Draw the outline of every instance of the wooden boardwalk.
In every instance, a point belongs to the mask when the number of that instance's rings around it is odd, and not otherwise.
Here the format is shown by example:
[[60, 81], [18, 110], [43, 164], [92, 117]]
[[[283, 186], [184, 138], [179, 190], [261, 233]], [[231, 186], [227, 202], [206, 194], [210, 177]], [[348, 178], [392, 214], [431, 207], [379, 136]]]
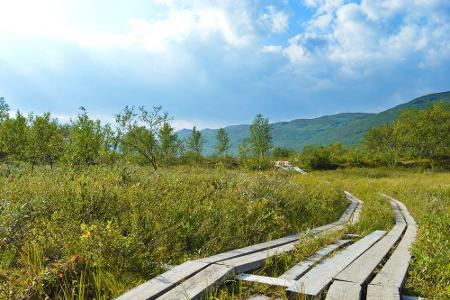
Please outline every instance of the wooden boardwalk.
[[[353, 243], [349, 240], [338, 241], [323, 248], [306, 260], [296, 264], [278, 278], [251, 274], [247, 272], [260, 268], [268, 258], [294, 250], [298, 241], [304, 236], [318, 235], [342, 229], [347, 225], [356, 224], [359, 220], [363, 202], [345, 191], [346, 198], [351, 202], [340, 218], [335, 222], [300, 233], [203, 258], [186, 262], [148, 281], [118, 297], [119, 300], [132, 299], [194, 299], [203, 298], [208, 291], [219, 285], [227, 278], [234, 278], [250, 284], [254, 282], [286, 288], [287, 295], [295, 298], [299, 294], [330, 299], [363, 299], [367, 294], [367, 299], [400, 299], [400, 290], [407, 271], [410, 256], [409, 249], [415, 238], [417, 226], [405, 206], [399, 201], [384, 195], [389, 200], [392, 207], [396, 223], [389, 232], [375, 231]], [[250, 299], [270, 299], [262, 295], [256, 295]]]
[[351, 194], [345, 194], [350, 203], [338, 221], [300, 233], [238, 249], [222, 253], [209, 257], [197, 260], [188, 261], [130, 290], [117, 298], [118, 300], [141, 299], [175, 299], [198, 298], [204, 295], [205, 291], [209, 288], [220, 283], [222, 279], [233, 274], [244, 272], [260, 267], [267, 258], [283, 253], [294, 250], [296, 244], [300, 238], [310, 235], [317, 235], [341, 229], [349, 222], [353, 222], [352, 216], [355, 211], [362, 203], [349, 196]]

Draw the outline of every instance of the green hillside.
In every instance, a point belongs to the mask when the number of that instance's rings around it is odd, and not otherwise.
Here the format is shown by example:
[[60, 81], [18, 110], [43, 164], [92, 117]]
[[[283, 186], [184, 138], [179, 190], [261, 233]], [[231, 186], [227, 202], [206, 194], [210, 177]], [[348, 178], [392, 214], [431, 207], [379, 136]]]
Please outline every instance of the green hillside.
[[[379, 113], [344, 113], [312, 119], [298, 119], [288, 122], [277, 122], [271, 124], [274, 146], [286, 147], [300, 150], [306, 145], [330, 144], [336, 142], [340, 142], [344, 144], [355, 144], [359, 141], [369, 128], [378, 126], [385, 123], [394, 121], [402, 111], [410, 109], [422, 109], [428, 107], [434, 103], [441, 101], [446, 103], [450, 103], [450, 92], [442, 92], [423, 96]], [[232, 125], [224, 128], [229, 134], [231, 141], [233, 154], [237, 154], [237, 146], [249, 133], [249, 125]], [[205, 141], [204, 150], [204, 154], [212, 154], [214, 150], [215, 138], [216, 129], [203, 129], [202, 134]], [[183, 139], [187, 138], [190, 134], [192, 130], [184, 129], [178, 132], [179, 137]]]

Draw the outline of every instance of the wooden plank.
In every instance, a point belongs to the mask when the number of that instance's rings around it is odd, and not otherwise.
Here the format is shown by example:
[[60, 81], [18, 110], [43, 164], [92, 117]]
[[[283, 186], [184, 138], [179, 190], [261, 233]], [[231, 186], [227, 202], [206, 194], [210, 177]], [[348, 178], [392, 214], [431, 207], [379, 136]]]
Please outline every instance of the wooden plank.
[[250, 297], [246, 300], [270, 300], [271, 298], [267, 296], [263, 295], [255, 295]]
[[389, 234], [385, 236], [360, 256], [349, 265], [342, 271], [334, 277], [334, 279], [356, 283], [361, 285], [366, 282], [369, 277], [385, 256], [386, 257], [390, 250], [400, 238], [402, 233], [400, 230], [395, 229], [395, 234]]
[[408, 226], [404, 235], [397, 247], [394, 251], [391, 256], [383, 267], [375, 277], [370, 284], [372, 285], [393, 286], [399, 288], [401, 287], [407, 273], [410, 257], [411, 259], [410, 247], [415, 239], [417, 228], [413, 225]]
[[266, 242], [256, 244], [246, 247], [229, 251], [208, 257], [198, 260], [199, 262], [210, 263], [214, 263], [233, 258], [250, 254], [260, 251], [263, 251], [268, 249], [277, 247], [286, 244], [298, 241], [300, 234], [295, 234], [289, 236], [273, 240]]
[[361, 293], [362, 289], [360, 285], [352, 282], [340, 281], [333, 281], [333, 282], [328, 291], [325, 299], [328, 300], [343, 300], [341, 299], [350, 300], [359, 300], [361, 296]]
[[294, 170], [304, 175], [308, 175], [308, 173], [302, 169], [298, 167], [293, 167]]
[[351, 216], [347, 221], [349, 221], [349, 223], [353, 225], [360, 221], [359, 220], [362, 209], [363, 202], [359, 199], [354, 196], [350, 193], [346, 191], [344, 191], [346, 198], [354, 203], [356, 203], [356, 207]]
[[233, 272], [233, 268], [225, 265], [216, 264], [212, 264], [205, 269], [195, 274], [195, 275], [184, 281], [179, 285], [158, 298], [156, 299], [166, 300], [195, 299], [202, 298], [209, 289], [213, 288], [216, 284], [221, 282], [222, 280]]
[[301, 292], [305, 294], [315, 296], [321, 293], [323, 289], [331, 283], [333, 277], [334, 277], [375, 243], [387, 233], [384, 231], [375, 231], [358, 241], [334, 256], [327, 259], [312, 269], [295, 282], [297, 283], [286, 290], [290, 293], [297, 293]]
[[160, 275], [128, 291], [117, 298], [117, 300], [139, 300], [154, 299], [162, 294], [172, 288], [182, 280], [187, 277], [200, 271], [208, 266], [208, 264], [195, 261], [187, 261]]
[[398, 200], [385, 194], [381, 193], [381, 195], [391, 201], [396, 202], [399, 207], [407, 223], [407, 224], [416, 225], [417, 225], [415, 221], [404, 204]]
[[333, 251], [338, 249], [351, 242], [349, 240], [341, 240], [333, 244], [328, 245], [318, 251], [312, 256], [301, 262], [297, 264], [281, 275], [280, 278], [296, 280], [318, 262]]
[[394, 213], [394, 216], [396, 224], [406, 224], [406, 222], [402, 214], [398, 205], [395, 201], [390, 200], [390, 203]]
[[[360, 285], [364, 284], [375, 269], [379, 264], [388, 254], [391, 249], [400, 238], [406, 226], [404, 220], [402, 219], [398, 219], [398, 223], [393, 227], [391, 231], [373, 246], [354, 261], [336, 276], [335, 279], [342, 281], [352, 282]], [[401, 216], [399, 208], [395, 202], [391, 201], [393, 211]]]
[[233, 267], [236, 273], [240, 273], [249, 271], [257, 268], [262, 266], [264, 261], [270, 257], [294, 250], [296, 246], [296, 242], [288, 244], [262, 251], [243, 256], [238, 257], [223, 261], [217, 263]]
[[411, 256], [410, 249], [415, 240], [417, 232], [417, 227], [415, 222], [404, 205], [399, 201], [392, 198], [386, 195], [383, 195], [392, 201], [395, 201], [399, 207], [408, 225], [405, 233], [402, 239], [384, 266], [370, 284], [372, 285], [393, 286], [400, 288], [406, 276]]
[[255, 282], [275, 286], [279, 286], [288, 287], [294, 284], [295, 280], [288, 279], [284, 278], [280, 278], [256, 275], [252, 274], [243, 273], [238, 275], [237, 276], [236, 274], [235, 279], [243, 281]]
[[369, 285], [367, 289], [367, 294], [366, 299], [369, 300], [400, 300], [400, 292], [398, 287], [390, 286]]

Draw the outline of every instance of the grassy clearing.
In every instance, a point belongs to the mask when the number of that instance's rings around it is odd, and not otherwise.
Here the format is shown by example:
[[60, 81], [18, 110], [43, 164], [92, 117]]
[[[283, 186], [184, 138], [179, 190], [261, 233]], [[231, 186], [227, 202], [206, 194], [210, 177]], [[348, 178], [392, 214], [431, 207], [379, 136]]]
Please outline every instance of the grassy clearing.
[[[339, 232], [323, 237], [312, 237], [301, 241], [294, 252], [267, 261], [265, 267], [259, 270], [255, 274], [270, 276], [277, 276], [326, 245], [341, 238], [344, 233], [355, 233], [363, 236], [375, 230], [388, 230], [393, 226], [394, 222], [392, 211], [388, 201], [381, 197], [379, 193], [383, 192], [397, 198], [405, 204], [415, 219], [419, 226], [418, 236], [412, 252], [413, 256], [407, 280], [405, 286], [407, 294], [424, 296], [434, 299], [450, 298], [450, 267], [448, 257], [450, 250], [450, 173], [437, 173], [426, 171], [404, 171], [385, 169], [344, 169], [333, 171], [320, 171], [314, 172], [309, 176], [294, 175], [293, 181], [303, 184], [325, 184], [325, 188], [349, 191], [359, 198], [364, 201], [360, 222], [352, 227], [347, 227], [344, 232]], [[245, 298], [255, 294], [264, 294], [272, 297], [285, 299], [284, 289], [270, 287], [259, 284], [249, 284], [230, 280], [225, 287], [215, 292], [211, 298], [228, 299]]]
[[93, 298], [110, 298], [164, 271], [164, 264], [178, 264], [189, 258], [197, 258], [271, 239], [331, 222], [338, 218], [347, 204], [339, 190], [331, 188], [325, 183], [317, 184], [316, 179], [310, 178], [302, 182], [292, 180], [293, 176], [280, 172], [269, 172], [259, 173], [218, 169], [200, 169], [192, 167], [180, 167], [153, 172], [147, 169], [134, 167], [92, 168], [81, 171], [62, 169], [52, 171], [43, 169], [30, 173], [26, 171], [7, 177], [0, 177], [0, 298]]
[[[379, 169], [354, 169], [314, 172], [307, 176], [270, 171], [260, 173], [236, 170], [177, 167], [161, 170], [155, 173], [147, 169], [129, 166], [112, 168], [95, 167], [79, 171], [65, 169], [16, 172], [10, 177], [0, 176], [0, 298], [40, 298], [44, 297], [74, 299], [92, 298], [101, 299], [110, 298], [164, 271], [164, 264], [179, 264], [187, 259], [202, 257], [286, 235], [335, 221], [346, 207], [342, 191], [346, 189], [364, 201], [360, 224], [329, 236], [304, 238], [293, 253], [269, 260], [257, 273], [263, 275], [278, 276], [294, 264], [348, 232], [364, 235], [378, 229], [389, 230], [394, 222], [390, 204], [380, 196], [379, 191], [391, 195], [404, 202], [419, 225], [418, 237], [413, 249], [413, 257], [406, 286], [408, 293], [439, 299], [450, 297], [450, 267], [448, 263], [450, 222], [450, 173], [441, 173]], [[230, 280], [220, 289], [212, 292], [211, 299], [236, 299], [260, 293], [283, 298], [284, 290], [261, 285], [255, 286]]]

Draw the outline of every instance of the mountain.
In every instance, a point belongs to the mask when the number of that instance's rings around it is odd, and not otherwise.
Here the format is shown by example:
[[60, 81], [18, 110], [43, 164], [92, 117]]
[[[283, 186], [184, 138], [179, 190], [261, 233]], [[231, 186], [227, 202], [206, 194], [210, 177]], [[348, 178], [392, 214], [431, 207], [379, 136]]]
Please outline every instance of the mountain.
[[[424, 109], [439, 101], [446, 103], [450, 103], [450, 92], [443, 92], [423, 96], [379, 113], [344, 113], [311, 119], [298, 119], [287, 122], [281, 122], [271, 123], [273, 140], [274, 146], [292, 148], [298, 150], [302, 149], [305, 145], [325, 145], [337, 142], [349, 145], [358, 143], [369, 128], [378, 126], [382, 124], [394, 121], [402, 111], [410, 109]], [[249, 125], [231, 125], [233, 126], [224, 127], [230, 138], [232, 146], [231, 153], [236, 154], [238, 145], [249, 135]], [[208, 155], [214, 152], [215, 137], [216, 129], [204, 129], [201, 132], [205, 141], [203, 153]], [[177, 132], [180, 138], [185, 139], [191, 134], [191, 130], [184, 129]]]

